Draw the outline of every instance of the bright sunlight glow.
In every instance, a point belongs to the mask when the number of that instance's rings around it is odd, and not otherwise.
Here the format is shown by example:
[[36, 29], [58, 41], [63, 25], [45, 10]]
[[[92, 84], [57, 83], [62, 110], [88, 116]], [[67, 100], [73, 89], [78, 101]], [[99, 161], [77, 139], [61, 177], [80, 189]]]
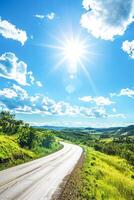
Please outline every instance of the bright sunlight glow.
[[[88, 62], [92, 60], [91, 57], [89, 58], [92, 54], [92, 51], [89, 51], [89, 45], [87, 45], [87, 39], [82, 39], [79, 37], [78, 36], [74, 37], [75, 36], [67, 37], [65, 34], [64, 37], [62, 39], [58, 39], [56, 38], [59, 44], [60, 45], [47, 45], [47, 47], [52, 48], [57, 50], [58, 54], [57, 54], [59, 58], [59, 62], [55, 65], [54, 70], [57, 70], [59, 67], [64, 66], [66, 66], [66, 68], [69, 74], [69, 76], [72, 80], [74, 78], [78, 71], [78, 69], [83, 70], [85, 74], [89, 77], [89, 74], [86, 68], [85, 63], [86, 62]], [[65, 62], [65, 65], [64, 64]]]
[[77, 65], [77, 64], [84, 54], [84, 49], [85, 51], [84, 45], [79, 41], [72, 39], [73, 40], [68, 40], [64, 47], [63, 53], [64, 55], [71, 65]]
[[82, 61], [86, 56], [87, 50], [86, 52], [86, 47], [85, 43], [77, 38], [73, 38], [69, 39], [66, 39], [62, 48], [62, 53], [64, 60], [68, 61], [68, 70], [69, 74], [76, 74], [78, 69], [78, 66], [80, 66], [82, 62]]

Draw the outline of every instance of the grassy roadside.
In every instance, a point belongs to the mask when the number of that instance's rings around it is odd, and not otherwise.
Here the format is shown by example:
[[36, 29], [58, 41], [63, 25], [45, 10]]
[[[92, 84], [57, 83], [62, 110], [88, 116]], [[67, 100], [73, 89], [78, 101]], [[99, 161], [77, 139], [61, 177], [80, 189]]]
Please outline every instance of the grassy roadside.
[[39, 158], [50, 154], [61, 149], [62, 147], [62, 146], [59, 142], [55, 141], [52, 145], [51, 148], [39, 147], [38, 145], [38, 147], [31, 150], [29, 150], [25, 148], [21, 148], [17, 142], [17, 140], [16, 136], [10, 136], [0, 135], [0, 170], [6, 169], [6, 168], [14, 166]]
[[91, 148], [86, 147], [85, 150], [85, 156], [83, 165], [78, 167], [75, 169], [66, 185], [66, 186], [59, 199], [62, 200], [116, 200], [114, 199], [123, 200], [133, 200], [134, 198], [134, 168], [127, 163], [128, 162], [116, 156], [110, 156], [100, 152], [96, 151]]

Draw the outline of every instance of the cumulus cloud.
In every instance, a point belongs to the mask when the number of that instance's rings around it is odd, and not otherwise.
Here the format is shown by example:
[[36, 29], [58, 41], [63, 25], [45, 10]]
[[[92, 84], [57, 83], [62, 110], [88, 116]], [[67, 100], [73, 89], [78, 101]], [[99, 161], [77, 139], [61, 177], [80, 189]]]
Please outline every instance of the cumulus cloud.
[[115, 102], [113, 102], [108, 98], [106, 98], [101, 96], [99, 97], [94, 98], [94, 100], [96, 104], [96, 105], [100, 106], [104, 106], [102, 105], [107, 106], [112, 104]]
[[8, 79], [15, 80], [17, 82], [21, 85], [27, 85], [26, 79], [27, 71], [27, 64], [24, 62], [19, 60], [14, 53], [8, 52], [9, 53], [5, 53], [0, 56], [0, 77], [3, 77]]
[[4, 88], [3, 90], [0, 90], [0, 96], [3, 96], [7, 98], [12, 98], [10, 99], [15, 98], [17, 97], [17, 93], [12, 89], [8, 88]]
[[[62, 101], [55, 101], [55, 100], [41, 94], [29, 95], [28, 92], [18, 85], [13, 84], [11, 88], [5, 88], [1, 90], [0, 91], [0, 103], [3, 103], [3, 108], [0, 104], [1, 108], [0, 109], [5, 108], [18, 113], [33, 114], [53, 115], [56, 116], [82, 116], [88, 118], [107, 118], [111, 116], [112, 118], [112, 114], [109, 114], [104, 106], [104, 102], [103, 104], [99, 102], [98, 105], [94, 106], [87, 106], [89, 107], [84, 106], [72, 105], [70, 103]], [[105, 104], [109, 104], [107, 103], [105, 102]]]
[[122, 50], [129, 55], [130, 58], [134, 59], [134, 40], [130, 41], [127, 40], [123, 42], [122, 46]]
[[110, 97], [119, 96], [126, 96], [132, 98], [134, 98], [134, 90], [129, 88], [124, 88], [122, 89], [121, 89], [119, 93], [113, 93], [109, 94], [112, 96]]
[[119, 96], [127, 96], [133, 98], [134, 98], [134, 90], [127, 88], [123, 89], [122, 88], [119, 94]]
[[16, 28], [16, 26], [5, 20], [2, 20], [0, 17], [0, 34], [4, 37], [8, 39], [12, 39], [18, 41], [23, 45], [24, 45], [24, 44], [27, 40], [27, 36], [26, 32], [20, 29]]
[[102, 96], [98, 97], [84, 96], [85, 97], [80, 97], [79, 100], [85, 102], [94, 103], [98, 106], [107, 106], [112, 104], [115, 102], [113, 102], [108, 98]]
[[38, 86], [38, 87], [42, 87], [43, 86], [41, 82], [40, 81], [36, 81], [34, 75], [33, 77], [33, 72], [31, 71], [30, 70], [27, 74], [29, 75], [30, 83], [33, 85], [34, 84]]
[[16, 112], [27, 113], [32, 114], [32, 107], [25, 105], [23, 106], [19, 106], [16, 108], [15, 109]]
[[89, 108], [85, 107], [81, 107], [80, 109], [80, 113], [85, 116], [91, 118], [104, 118], [108, 116], [108, 113], [107, 115], [106, 111], [104, 107], [93, 107]]
[[3, 97], [11, 99], [20, 98], [18, 99], [22, 100], [30, 98], [26, 90], [25, 90], [19, 86], [15, 84], [12, 84], [14, 85], [10, 88], [5, 88], [0, 90], [0, 97]]
[[80, 97], [79, 100], [85, 102], [93, 102], [93, 98], [90, 96], [83, 96], [85, 97]]
[[[29, 114], [30, 113], [30, 109], [28, 110], [28, 107], [31, 107], [31, 113], [37, 113], [37, 107], [39, 102], [40, 104], [39, 98], [40, 100], [41, 96], [40, 94], [36, 94], [32, 96], [28, 94], [28, 92], [24, 89], [18, 85], [14, 84], [9, 88], [4, 88], [0, 90], [0, 103], [2, 103], [5, 105], [8, 110], [16, 112], [21, 112], [22, 110], [23, 114], [25, 111], [27, 114], [29, 110]], [[0, 109], [6, 110], [2, 107]], [[40, 113], [42, 109], [40, 106]], [[0, 105], [1, 107], [1, 104]], [[38, 112], [39, 114], [39, 111]]]
[[29, 97], [28, 92], [24, 89], [19, 86], [20, 85], [13, 84], [12, 90], [13, 90], [17, 93], [17, 97], [18, 97], [22, 100], [30, 98]]
[[48, 98], [49, 97], [44, 97], [43, 102], [43, 107], [44, 111], [50, 114], [57, 115], [80, 115], [91, 118], [96, 118], [105, 117], [107, 116], [106, 111], [103, 107], [85, 107], [81, 106], [71, 105], [69, 103], [61, 101], [59, 102], [57, 102], [53, 100]]
[[134, 20], [134, 0], [128, 0], [124, 1], [120, 0], [83, 0], [83, 6], [86, 11], [81, 17], [81, 21], [80, 22], [82, 26], [83, 27], [87, 29], [94, 37], [99, 38], [106, 40], [112, 40], [117, 36], [122, 36], [125, 32], [128, 27]]
[[[13, 80], [15, 81], [21, 85], [25, 86], [27, 85], [34, 84], [38, 86], [38, 87], [42, 87], [42, 83], [40, 81], [36, 81], [33, 75], [33, 72], [31, 71], [27, 72], [27, 64], [23, 61], [19, 60], [14, 53], [10, 52], [9, 52], [2, 54], [0, 57], [0, 77], [1, 77]], [[29, 79], [30, 83], [31, 84], [27, 83], [27, 79]]]

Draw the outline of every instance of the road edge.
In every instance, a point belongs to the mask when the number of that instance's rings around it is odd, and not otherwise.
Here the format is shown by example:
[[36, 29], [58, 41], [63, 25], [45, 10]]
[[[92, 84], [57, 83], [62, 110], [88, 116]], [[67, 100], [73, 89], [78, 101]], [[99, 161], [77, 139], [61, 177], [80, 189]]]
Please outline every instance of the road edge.
[[71, 173], [64, 177], [64, 179], [63, 179], [61, 184], [59, 185], [57, 189], [54, 193], [51, 199], [52, 200], [60, 200], [62, 199], [62, 195], [67, 185], [68, 184], [71, 177], [71, 175], [72, 177], [74, 173], [77, 169], [82, 167], [84, 160], [84, 148], [81, 147], [82, 149], [83, 150], [81, 155], [79, 159], [71, 172]]

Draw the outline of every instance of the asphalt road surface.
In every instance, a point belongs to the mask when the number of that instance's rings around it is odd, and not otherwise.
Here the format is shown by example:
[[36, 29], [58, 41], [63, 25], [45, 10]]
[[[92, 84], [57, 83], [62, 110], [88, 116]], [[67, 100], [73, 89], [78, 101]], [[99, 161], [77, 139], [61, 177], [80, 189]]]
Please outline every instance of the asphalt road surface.
[[52, 196], [57, 190], [59, 186], [62, 182], [65, 176], [71, 173], [71, 172], [78, 161], [82, 153], [82, 148], [76, 145], [64, 143], [63, 142], [64, 148], [57, 152], [50, 155], [33, 161], [10, 168], [6, 170], [0, 171], [0, 200], [49, 200], [53, 197]]

